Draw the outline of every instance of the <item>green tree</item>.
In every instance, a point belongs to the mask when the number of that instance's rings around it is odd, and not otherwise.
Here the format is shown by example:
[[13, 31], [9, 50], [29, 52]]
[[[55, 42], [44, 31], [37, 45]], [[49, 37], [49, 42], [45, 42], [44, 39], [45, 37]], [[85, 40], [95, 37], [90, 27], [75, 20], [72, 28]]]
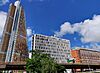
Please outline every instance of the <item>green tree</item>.
[[38, 51], [32, 51], [32, 58], [31, 59], [27, 59], [26, 70], [30, 73], [63, 73], [65, 69], [65, 67], [58, 64], [48, 55], [46, 54], [42, 54]]

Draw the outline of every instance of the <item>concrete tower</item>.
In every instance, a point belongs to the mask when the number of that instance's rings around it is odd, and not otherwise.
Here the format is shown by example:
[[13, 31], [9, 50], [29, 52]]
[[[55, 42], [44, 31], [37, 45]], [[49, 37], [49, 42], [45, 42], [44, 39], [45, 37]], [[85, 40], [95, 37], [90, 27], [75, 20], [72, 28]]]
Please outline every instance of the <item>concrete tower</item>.
[[0, 62], [16, 62], [25, 61], [25, 60], [28, 56], [27, 42], [26, 33], [25, 18], [24, 10], [23, 9], [21, 5], [19, 0], [18, 0], [13, 4], [12, 2], [10, 5], [8, 15], [6, 21], [6, 23], [4, 29], [2, 38], [1, 42], [0, 53]]

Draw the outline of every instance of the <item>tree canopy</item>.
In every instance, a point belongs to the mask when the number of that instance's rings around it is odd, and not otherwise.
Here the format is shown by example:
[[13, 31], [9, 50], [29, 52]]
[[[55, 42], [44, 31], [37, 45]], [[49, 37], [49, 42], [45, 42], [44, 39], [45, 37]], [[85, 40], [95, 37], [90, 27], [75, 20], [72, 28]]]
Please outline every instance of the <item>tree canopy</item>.
[[27, 59], [27, 61], [26, 68], [29, 73], [63, 73], [65, 71], [65, 67], [58, 64], [54, 61], [54, 59], [49, 56], [50, 55], [44, 54], [42, 53], [41, 55], [41, 53], [37, 51], [33, 51], [32, 54], [32, 58], [31, 59]]

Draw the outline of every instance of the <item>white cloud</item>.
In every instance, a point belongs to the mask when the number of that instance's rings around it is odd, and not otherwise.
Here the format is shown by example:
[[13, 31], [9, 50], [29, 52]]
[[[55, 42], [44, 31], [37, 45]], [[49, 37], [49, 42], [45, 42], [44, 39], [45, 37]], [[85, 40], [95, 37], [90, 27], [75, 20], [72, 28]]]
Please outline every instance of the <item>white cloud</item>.
[[7, 14], [6, 12], [0, 11], [0, 39], [2, 36], [2, 34], [6, 20]]
[[85, 48], [85, 46], [83, 45], [80, 46], [83, 48]]
[[80, 39], [84, 42], [100, 42], [100, 15], [97, 16], [94, 16], [92, 20], [85, 20], [82, 26], [80, 33], [80, 34], [84, 37]]
[[100, 42], [100, 15], [97, 15], [93, 16], [92, 20], [88, 19], [83, 22], [71, 24], [69, 22], [65, 22], [65, 23], [61, 25], [60, 30], [59, 32], [55, 32], [55, 35], [59, 37], [61, 37], [66, 34], [69, 33], [73, 34], [74, 32], [78, 32], [82, 37], [81, 36], [81, 41], [85, 43], [94, 42]]
[[100, 43], [91, 43], [87, 45], [84, 45], [84, 48], [97, 51], [100, 51]]
[[32, 37], [29, 37], [28, 40], [28, 42], [32, 41]]
[[27, 35], [29, 38], [32, 34], [32, 30], [29, 26], [26, 31], [27, 31]]
[[0, 0], [0, 6], [4, 5], [10, 1], [8, 0]]
[[60, 32], [55, 32], [55, 36], [61, 37], [67, 33], [73, 33], [72, 26], [69, 22], [65, 22], [64, 24], [60, 26]]
[[91, 42], [90, 47], [92, 47], [92, 49], [97, 49], [95, 50], [100, 51], [100, 44], [96, 43], [92, 43]]

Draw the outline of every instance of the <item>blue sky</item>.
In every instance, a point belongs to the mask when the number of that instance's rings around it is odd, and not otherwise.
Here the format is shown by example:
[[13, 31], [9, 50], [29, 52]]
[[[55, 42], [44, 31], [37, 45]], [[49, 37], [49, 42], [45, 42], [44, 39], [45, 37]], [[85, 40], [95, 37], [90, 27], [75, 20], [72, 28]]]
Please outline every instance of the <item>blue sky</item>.
[[[71, 42], [71, 47], [77, 47], [75, 46], [82, 47], [91, 48], [95, 48], [95, 50], [99, 50], [100, 48], [100, 38], [99, 40], [100, 34], [100, 15], [100, 0], [21, 0], [21, 3], [25, 11], [26, 21], [27, 30], [29, 34], [28, 37], [30, 37], [32, 33], [39, 34], [49, 35], [51, 36], [56, 35], [58, 37], [70, 40]], [[9, 4], [15, 2], [15, 0], [0, 0], [0, 11], [2, 16], [3, 11], [6, 14], [8, 12]], [[30, 49], [30, 44], [29, 47]]]

